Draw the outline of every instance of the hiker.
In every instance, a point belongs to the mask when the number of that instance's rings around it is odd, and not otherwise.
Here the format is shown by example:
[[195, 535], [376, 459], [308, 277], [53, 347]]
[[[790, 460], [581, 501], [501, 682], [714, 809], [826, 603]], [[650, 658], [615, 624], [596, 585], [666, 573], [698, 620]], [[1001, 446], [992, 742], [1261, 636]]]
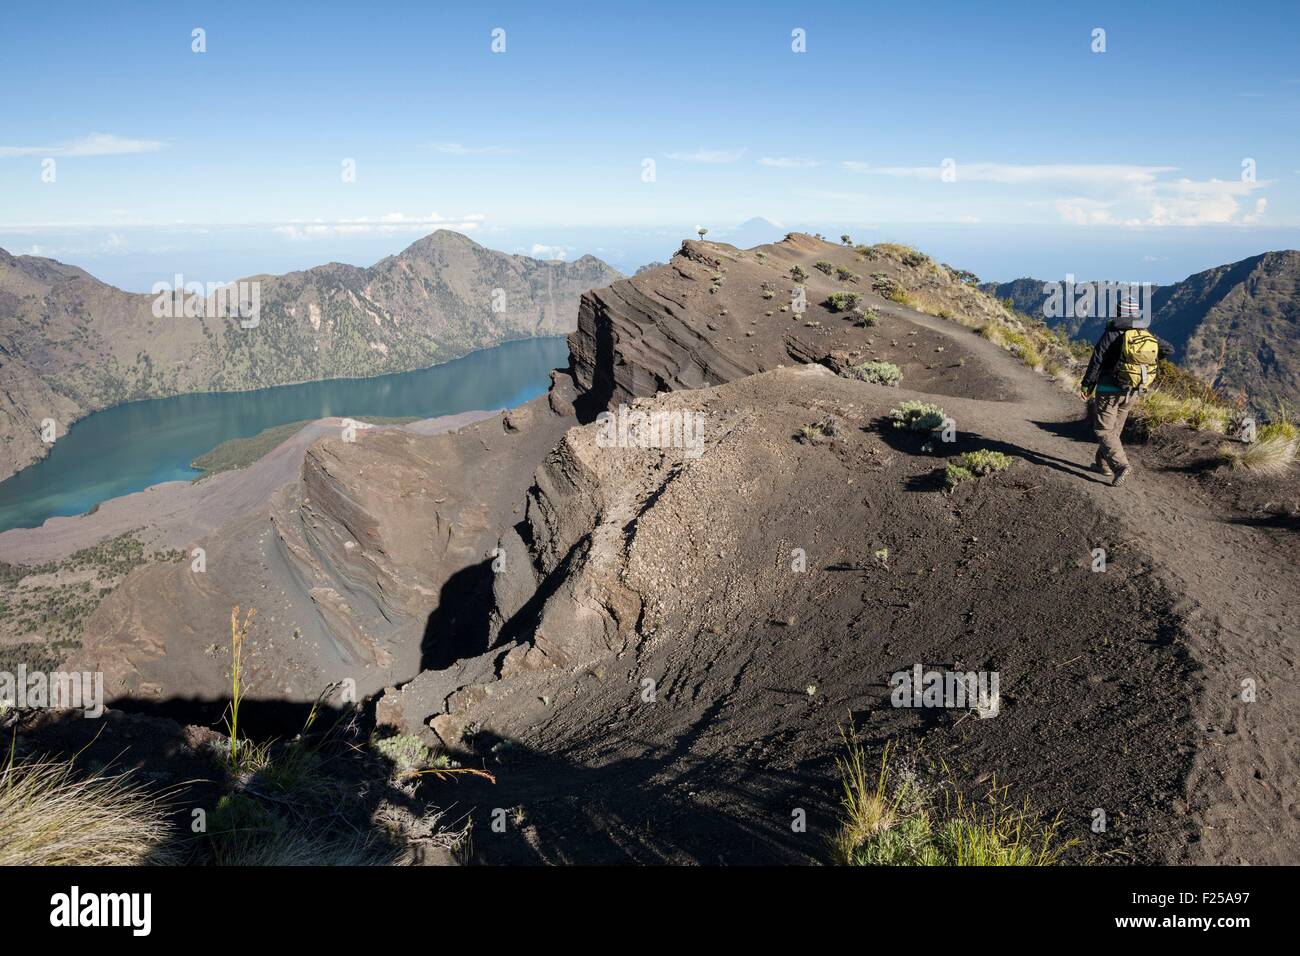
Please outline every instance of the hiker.
[[1121, 296], [1118, 301], [1115, 315], [1098, 341], [1082, 381], [1082, 398], [1090, 400], [1089, 423], [1099, 443], [1093, 469], [1106, 477], [1113, 476], [1112, 486], [1120, 486], [1126, 481], [1131, 467], [1121, 442], [1121, 434], [1125, 423], [1140, 394], [1154, 384], [1159, 358], [1171, 355], [1174, 349], [1149, 331], [1150, 317], [1144, 314], [1137, 300], [1129, 296]]

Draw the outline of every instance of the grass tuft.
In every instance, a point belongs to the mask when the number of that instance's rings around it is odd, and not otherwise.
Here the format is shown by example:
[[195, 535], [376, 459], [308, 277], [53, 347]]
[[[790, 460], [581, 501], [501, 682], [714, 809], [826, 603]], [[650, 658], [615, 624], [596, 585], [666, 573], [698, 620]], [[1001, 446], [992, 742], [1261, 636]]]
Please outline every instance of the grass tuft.
[[1219, 456], [1234, 469], [1248, 471], [1259, 475], [1274, 476], [1286, 473], [1296, 458], [1297, 441], [1275, 436], [1256, 440], [1250, 443], [1225, 443], [1219, 447]]
[[167, 810], [162, 801], [132, 781], [127, 775], [77, 774], [71, 762], [45, 759], [18, 765], [12, 755], [0, 774], [0, 866], [80, 865], [85, 866], [167, 864], [176, 862], [176, 855], [168, 844]]
[[1166, 425], [1184, 425], [1199, 431], [1222, 433], [1227, 432], [1232, 416], [1232, 409], [1200, 396], [1180, 396], [1168, 390], [1158, 388], [1141, 395], [1135, 413], [1136, 418], [1150, 428]]
[[846, 735], [847, 757], [837, 758], [843, 786], [843, 821], [832, 841], [831, 856], [838, 864], [865, 866], [1038, 866], [1057, 864], [1078, 841], [1058, 839], [1060, 816], [1042, 824], [1027, 803], [1018, 809], [1006, 803], [1006, 789], [992, 786], [983, 801], [970, 801], [959, 794], [946, 798], [944, 807], [938, 808], [915, 778], [905, 774], [892, 779], [889, 770], [889, 746], [884, 750], [878, 770], [869, 766], [860, 744]]
[[1037, 345], [1027, 334], [1015, 331], [1004, 325], [991, 323], [979, 330], [981, 335], [1016, 356], [1028, 367], [1037, 369], [1043, 367], [1043, 357]]

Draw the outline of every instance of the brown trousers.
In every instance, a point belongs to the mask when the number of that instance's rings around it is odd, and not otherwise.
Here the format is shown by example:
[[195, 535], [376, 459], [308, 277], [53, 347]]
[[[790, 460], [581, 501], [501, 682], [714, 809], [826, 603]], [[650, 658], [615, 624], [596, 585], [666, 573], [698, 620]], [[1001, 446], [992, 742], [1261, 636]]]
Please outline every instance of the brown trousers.
[[1116, 471], [1130, 466], [1121, 442], [1121, 433], [1132, 408], [1136, 406], [1138, 399], [1138, 392], [1111, 394], [1095, 393], [1090, 406], [1090, 425], [1099, 444], [1098, 457]]

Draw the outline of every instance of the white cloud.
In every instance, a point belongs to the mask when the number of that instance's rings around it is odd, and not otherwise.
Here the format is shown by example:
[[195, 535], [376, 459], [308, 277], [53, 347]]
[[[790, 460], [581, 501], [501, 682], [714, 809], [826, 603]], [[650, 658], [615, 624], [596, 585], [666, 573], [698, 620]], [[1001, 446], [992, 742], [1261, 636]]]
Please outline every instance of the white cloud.
[[[1137, 184], [1155, 181], [1160, 174], [1174, 171], [1177, 167], [1116, 164], [1043, 164], [963, 163], [957, 161], [954, 167], [957, 181], [990, 182], [1009, 184], [1049, 183]], [[855, 161], [843, 161], [840, 166], [851, 172], [927, 180], [939, 180], [945, 170], [938, 164], [927, 166], [873, 166], [867, 163]]]
[[1150, 212], [1144, 224], [1155, 225], [1194, 226], [1209, 224], [1223, 224], [1237, 221], [1248, 223], [1255, 221], [1262, 215], [1267, 204], [1263, 197], [1258, 197], [1253, 214], [1236, 219], [1242, 208], [1239, 200], [1247, 198], [1252, 191], [1262, 186], [1263, 182], [1222, 181], [1218, 180], [1200, 181], [1181, 179], [1149, 191]]
[[666, 154], [669, 159], [687, 162], [720, 164], [721, 163], [733, 163], [739, 160], [745, 153], [745, 148], [730, 150], [710, 149], [702, 147], [692, 152], [676, 152]]
[[[1073, 197], [1052, 200], [1048, 203], [1057, 213], [1063, 222], [1081, 226], [1094, 225], [1120, 225], [1135, 226], [1143, 224], [1139, 218], [1124, 219], [1116, 216], [1113, 210], [1115, 203], [1086, 197]], [[1040, 203], [1032, 203], [1029, 205], [1043, 205]]]
[[1075, 196], [1029, 205], [1050, 205], [1064, 222], [1079, 225], [1116, 225], [1130, 227], [1196, 226], [1257, 223], [1263, 216], [1268, 205], [1265, 197], [1256, 197], [1252, 212], [1243, 214], [1242, 202], [1255, 190], [1267, 185], [1267, 181], [1251, 182], [1212, 180], [1196, 181], [1185, 178], [1170, 182], [1144, 183], [1106, 199]]
[[484, 218], [480, 213], [450, 220], [436, 213], [425, 216], [410, 216], [397, 211], [380, 216], [332, 220], [317, 219], [309, 221], [295, 221], [274, 227], [273, 232], [295, 240], [364, 235], [376, 235], [414, 233], [421, 234], [437, 229], [446, 229], [464, 233], [472, 231], [480, 225]]
[[765, 157], [758, 160], [761, 165], [777, 168], [810, 168], [822, 165], [822, 161], [795, 157]]
[[[956, 183], [990, 183], [1028, 187], [1069, 186], [1071, 194], [1054, 198], [1026, 200], [1025, 206], [1051, 208], [1063, 222], [1083, 226], [1098, 225], [1131, 227], [1196, 226], [1219, 224], [1254, 224], [1263, 218], [1268, 200], [1259, 196], [1248, 213], [1242, 203], [1256, 190], [1269, 184], [1265, 181], [1171, 179], [1167, 176], [1178, 169], [1172, 166], [1122, 164], [1022, 164], [957, 162], [953, 168]], [[855, 161], [843, 161], [840, 166], [852, 172], [938, 182], [945, 171], [939, 164], [927, 166], [877, 166]]]
[[471, 155], [509, 155], [518, 152], [513, 149], [496, 145], [476, 146], [469, 146], [459, 143], [451, 142], [430, 143], [427, 147], [443, 154], [466, 156]]
[[563, 246], [539, 244], [532, 244], [530, 255], [534, 258], [549, 260], [561, 260], [566, 259], [572, 250], [568, 247]]
[[160, 141], [130, 139], [102, 133], [93, 133], [80, 139], [54, 146], [0, 146], [0, 157], [40, 156], [44, 157], [57, 156], [84, 157], [135, 154], [160, 150], [166, 145]]

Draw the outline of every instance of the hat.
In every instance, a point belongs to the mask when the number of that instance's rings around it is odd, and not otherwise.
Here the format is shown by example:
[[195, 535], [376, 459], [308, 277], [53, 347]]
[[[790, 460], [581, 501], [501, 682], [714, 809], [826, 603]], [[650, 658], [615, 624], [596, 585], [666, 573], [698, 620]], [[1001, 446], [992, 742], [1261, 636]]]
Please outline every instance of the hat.
[[1115, 325], [1122, 328], [1146, 328], [1150, 323], [1150, 319], [1144, 312], [1137, 299], [1129, 295], [1121, 295], [1118, 299], [1115, 318]]

